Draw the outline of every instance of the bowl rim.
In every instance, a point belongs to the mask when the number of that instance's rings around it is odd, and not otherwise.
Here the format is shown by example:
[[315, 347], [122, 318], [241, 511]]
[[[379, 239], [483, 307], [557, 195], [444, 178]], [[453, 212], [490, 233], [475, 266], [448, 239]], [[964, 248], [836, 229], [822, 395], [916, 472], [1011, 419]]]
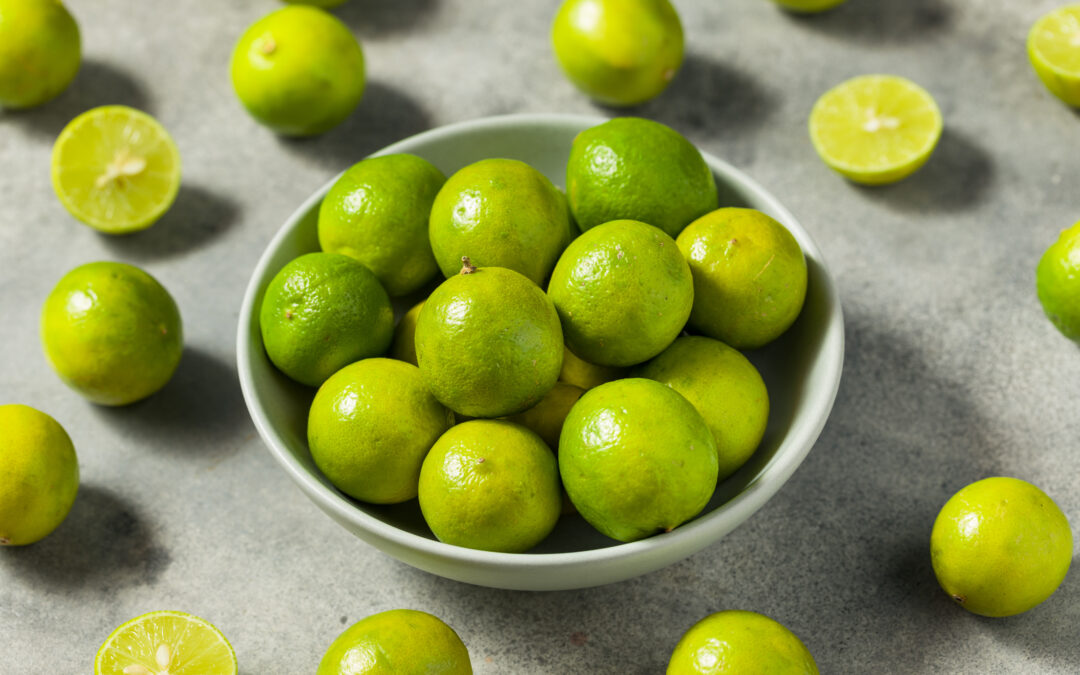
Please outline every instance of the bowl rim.
[[[711, 171], [768, 206], [774, 216], [794, 233], [808, 258], [819, 264], [828, 311], [819, 356], [826, 368], [828, 390], [807, 399], [814, 422], [794, 437], [786, 436], [781, 444], [791, 446], [787, 452], [775, 455], [735, 497], [671, 531], [636, 541], [580, 551], [549, 553], [507, 553], [476, 550], [448, 544], [400, 529], [356, 507], [347, 497], [325, 486], [297, 461], [273, 428], [256, 390], [251, 364], [252, 318], [260, 286], [275, 252], [296, 227], [323, 198], [344, 170], [322, 185], [289, 216], [264, 249], [246, 287], [240, 312], [237, 339], [238, 374], [246, 406], [259, 434], [272, 455], [307, 496], [340, 523], [349, 522], [387, 543], [435, 558], [489, 567], [529, 569], [593, 563], [646, 555], [666, 547], [687, 549], [692, 553], [710, 545], [749, 519], [787, 482], [815, 444], [826, 423], [837, 396], [844, 360], [843, 316], [838, 290], [816, 242], [785, 206], [748, 175], [724, 161], [698, 148]], [[483, 117], [444, 125], [407, 137], [366, 156], [370, 157], [407, 151], [414, 145], [472, 132], [535, 125], [547, 126], [557, 124], [587, 128], [610, 120], [606, 116], [557, 113], [525, 113]]]

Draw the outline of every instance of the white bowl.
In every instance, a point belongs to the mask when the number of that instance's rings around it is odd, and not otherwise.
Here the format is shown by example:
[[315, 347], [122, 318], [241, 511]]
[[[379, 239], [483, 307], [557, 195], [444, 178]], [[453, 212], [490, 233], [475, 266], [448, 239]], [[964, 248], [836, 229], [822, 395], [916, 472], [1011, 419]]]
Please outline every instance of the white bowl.
[[[630, 543], [619, 543], [598, 533], [578, 516], [564, 517], [549, 538], [530, 553], [514, 554], [472, 550], [438, 542], [426, 527], [416, 501], [394, 506], [375, 506], [354, 501], [337, 491], [315, 466], [306, 444], [306, 418], [314, 391], [290, 380], [273, 367], [262, 346], [258, 324], [258, 309], [267, 284], [281, 267], [300, 254], [318, 250], [316, 227], [319, 203], [334, 181], [317, 190], [285, 223], [262, 255], [246, 291], [239, 319], [238, 366], [244, 398], [257, 429], [277, 461], [310, 499], [341, 525], [370, 544], [404, 562], [434, 574], [469, 583], [506, 589], [555, 590], [589, 587], [623, 580], [662, 568], [709, 546], [743, 522], [775, 494], [801, 463], [820, 434], [834, 402], [841, 374], [844, 346], [843, 321], [837, 292], [817, 245], [787, 209], [750, 178], [714, 156], [704, 155], [720, 187], [721, 205], [747, 206], [766, 212], [786, 225], [801, 245], [809, 266], [809, 291], [803, 311], [791, 329], [771, 345], [748, 355], [764, 376], [771, 398], [771, 414], [764, 442], [746, 466], [720, 484], [703, 514], [673, 531]], [[571, 142], [580, 131], [605, 121], [595, 117], [546, 114], [491, 117], [434, 129], [396, 143], [374, 154], [411, 153], [426, 158], [448, 175], [468, 164], [491, 156], [523, 160], [562, 186]]]

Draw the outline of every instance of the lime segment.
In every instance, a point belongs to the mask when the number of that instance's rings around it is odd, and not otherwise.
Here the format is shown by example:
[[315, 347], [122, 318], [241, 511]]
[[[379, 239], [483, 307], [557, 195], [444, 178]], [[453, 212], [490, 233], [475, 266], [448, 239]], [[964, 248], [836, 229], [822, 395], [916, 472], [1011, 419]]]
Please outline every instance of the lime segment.
[[1031, 29], [1028, 40], [1028, 51], [1031, 62], [1038, 76], [1053, 94], [1071, 106], [1080, 107], [1080, 4], [1072, 4], [1058, 9], [1040, 18]]
[[237, 675], [237, 663], [234, 651], [225, 636], [214, 626], [203, 619], [186, 613], [174, 611], [155, 611], [137, 617], [123, 624], [112, 633], [98, 651], [95, 660], [95, 675]]

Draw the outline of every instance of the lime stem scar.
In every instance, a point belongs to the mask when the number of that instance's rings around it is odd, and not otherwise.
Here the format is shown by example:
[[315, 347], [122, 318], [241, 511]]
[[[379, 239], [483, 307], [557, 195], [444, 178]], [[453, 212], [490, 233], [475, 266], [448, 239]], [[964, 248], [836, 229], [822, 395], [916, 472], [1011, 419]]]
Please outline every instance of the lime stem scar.
[[460, 274], [465, 275], [475, 273], [478, 268], [472, 264], [470, 258], [467, 256], [463, 256], [461, 260], [463, 265]]

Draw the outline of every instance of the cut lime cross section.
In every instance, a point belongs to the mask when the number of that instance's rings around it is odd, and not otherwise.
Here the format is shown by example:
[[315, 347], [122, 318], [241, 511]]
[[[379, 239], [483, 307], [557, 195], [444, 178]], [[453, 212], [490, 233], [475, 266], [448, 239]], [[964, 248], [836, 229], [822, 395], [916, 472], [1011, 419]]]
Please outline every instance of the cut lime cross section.
[[95, 660], [95, 675], [237, 675], [237, 663], [234, 651], [224, 635], [210, 623], [198, 617], [186, 613], [173, 611], [155, 611], [137, 617], [123, 624], [112, 633], [98, 651]]
[[809, 120], [810, 136], [816, 150], [826, 164], [852, 181], [872, 185], [892, 183], [906, 177], [918, 169], [928, 160], [939, 140], [943, 126], [941, 113], [933, 98], [924, 89], [904, 78], [885, 75], [868, 75], [851, 79], [826, 92], [815, 104]]
[[1033, 26], [1028, 38], [1028, 50], [1029, 58], [1037, 74], [1044, 84], [1054, 95], [1071, 106], [1080, 107], [1080, 3], [1060, 8], [1040, 18]]
[[132, 232], [149, 227], [165, 213], [175, 200], [180, 184], [180, 157], [175, 143], [162, 125], [145, 113], [125, 106], [104, 106], [92, 109], [78, 116], [63, 129], [54, 146], [52, 156], [52, 182], [58, 197], [67, 210], [76, 218], [97, 230], [113, 234]]

